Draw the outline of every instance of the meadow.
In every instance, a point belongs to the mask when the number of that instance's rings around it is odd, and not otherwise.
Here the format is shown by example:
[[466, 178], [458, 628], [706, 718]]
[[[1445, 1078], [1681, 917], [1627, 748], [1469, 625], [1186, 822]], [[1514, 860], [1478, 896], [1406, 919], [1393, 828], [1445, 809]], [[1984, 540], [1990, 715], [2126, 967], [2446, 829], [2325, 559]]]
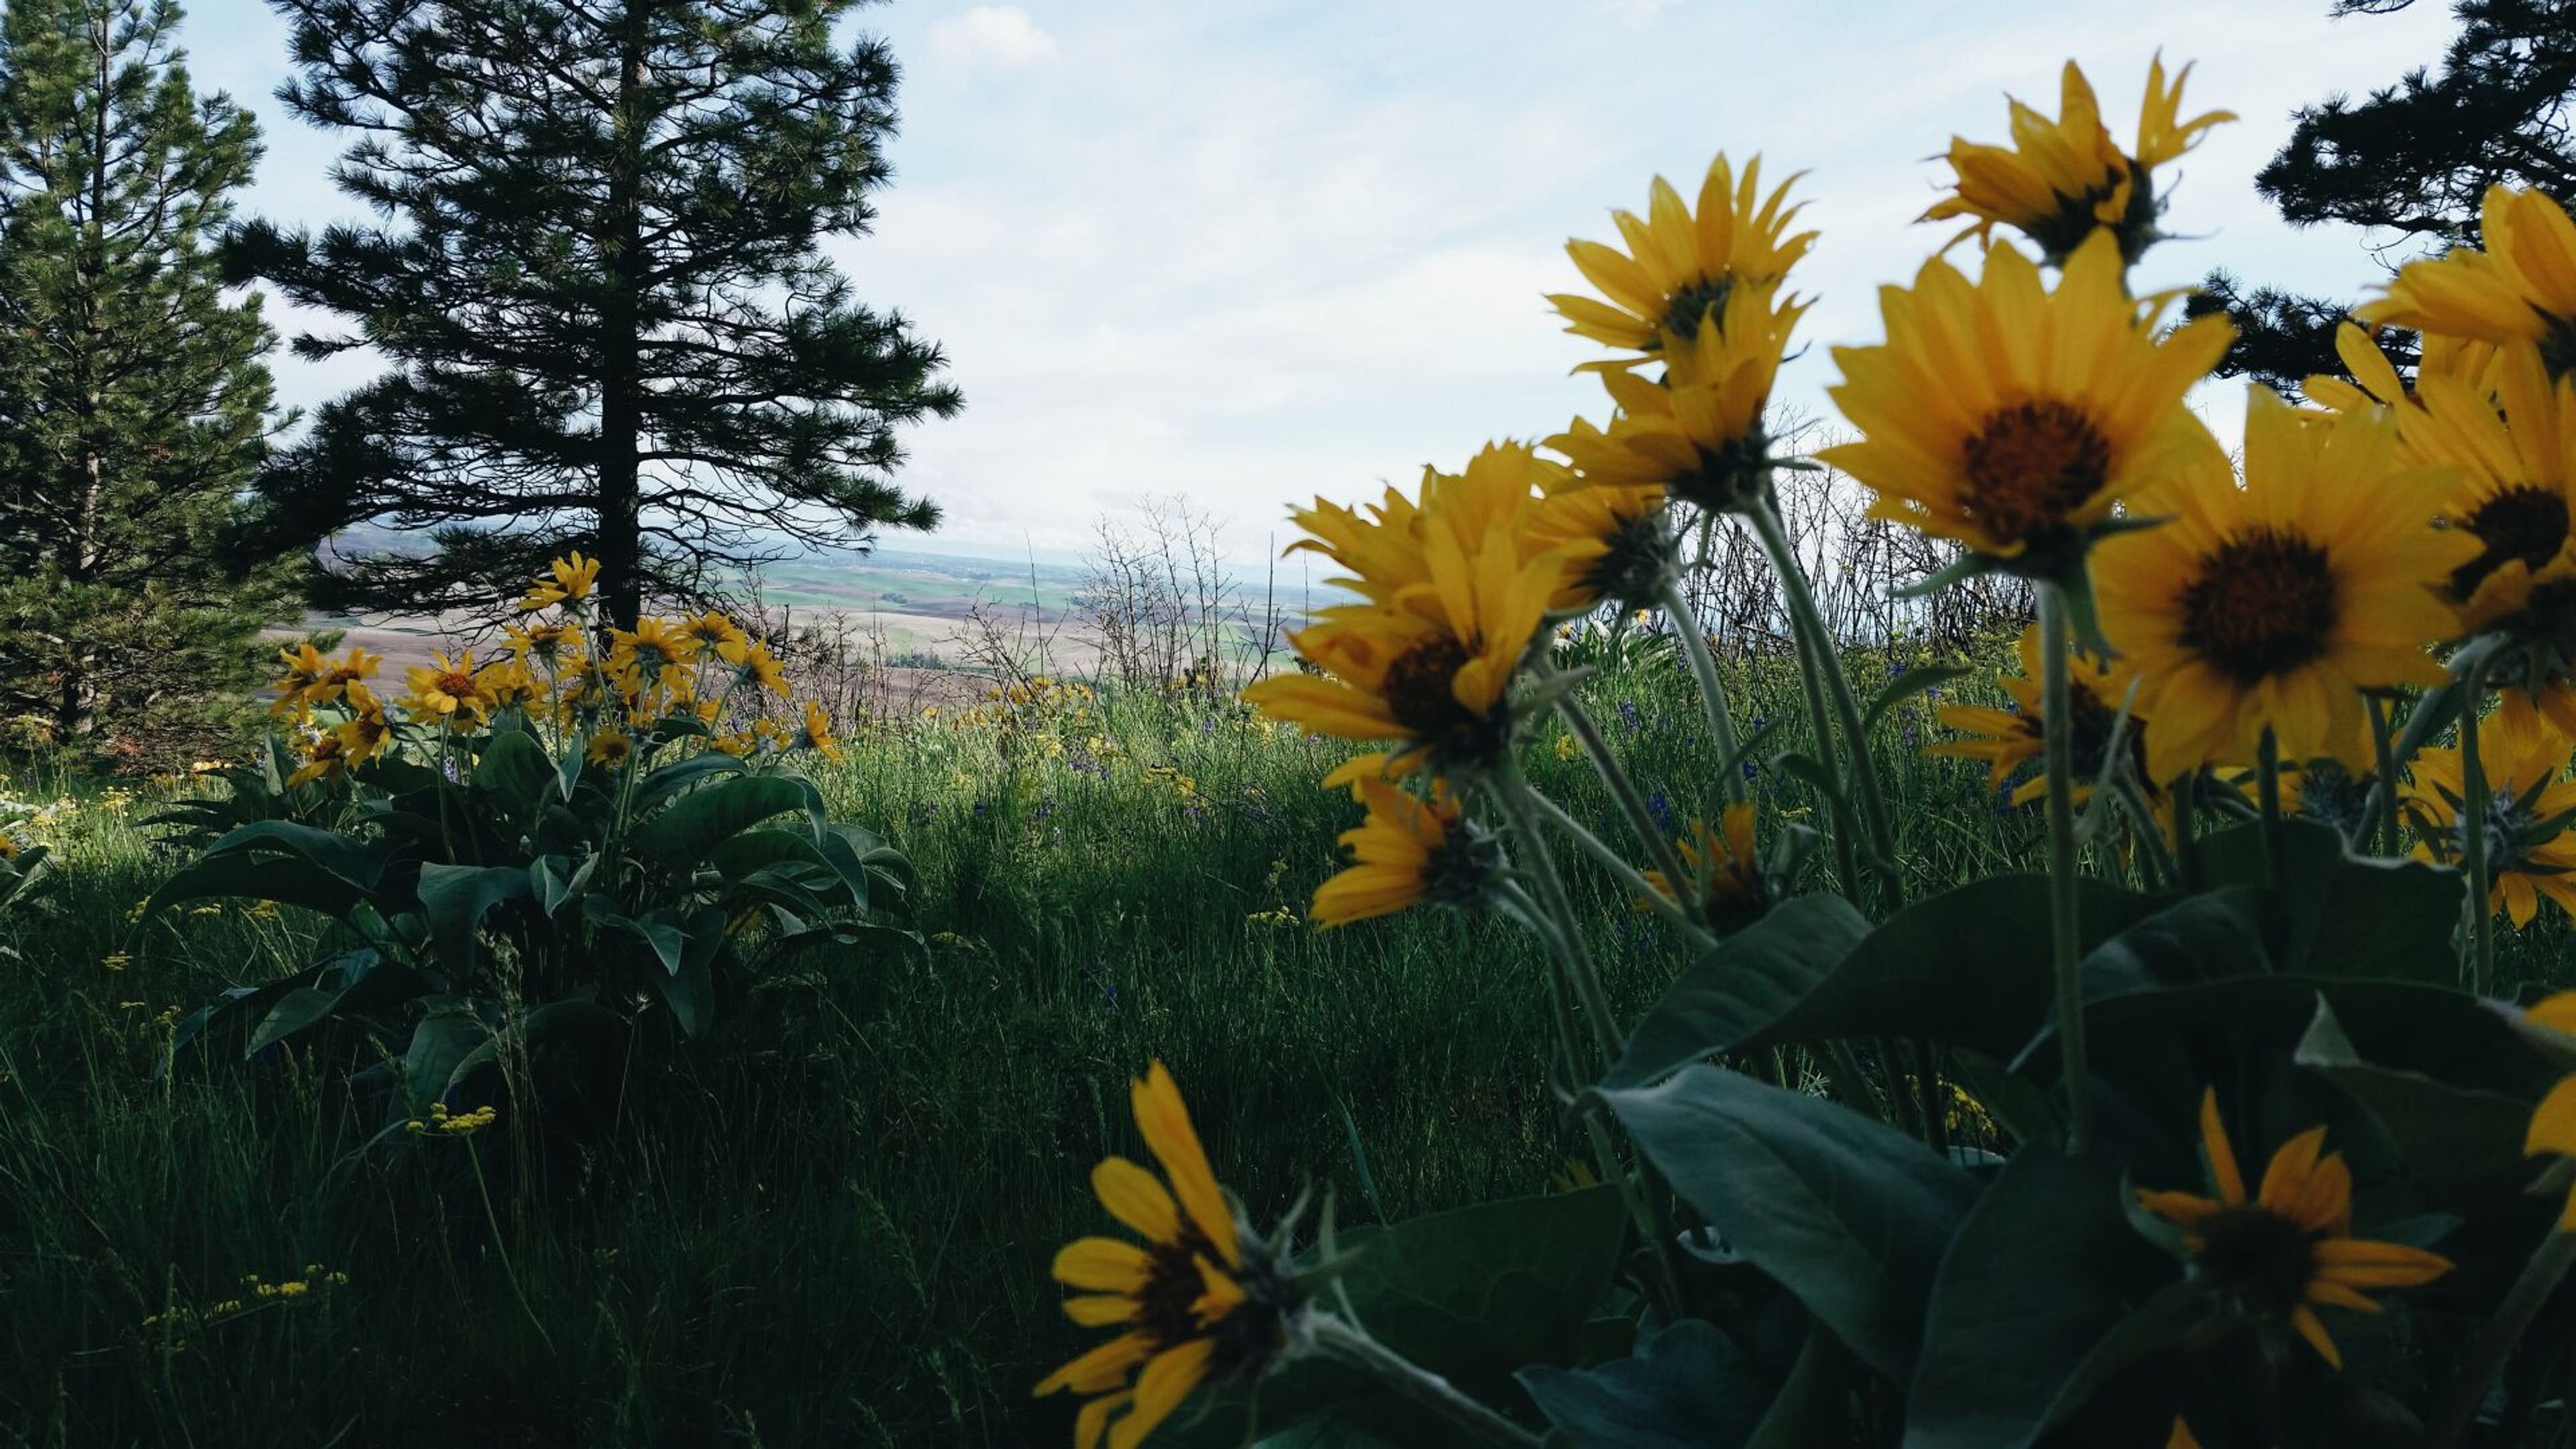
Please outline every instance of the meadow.
[[[1062, 702], [964, 722], [932, 715], [864, 731], [820, 775], [835, 814], [878, 825], [917, 865], [916, 952], [835, 960], [628, 1092], [609, 1131], [555, 1152], [518, 1133], [388, 1152], [336, 1083], [339, 1066], [275, 1048], [250, 1063], [166, 1050], [180, 1011], [306, 961], [316, 927], [299, 912], [210, 903], [140, 924], [130, 914], [177, 861], [142, 823], [179, 783], [120, 782], [22, 767], [3, 793], [36, 803], [60, 868], [48, 895], [0, 921], [0, 1423], [13, 1443], [1003, 1443], [1059, 1441], [1071, 1414], [1028, 1386], [1080, 1344], [1046, 1272], [1054, 1248], [1096, 1221], [1083, 1173], [1128, 1133], [1116, 1087], [1156, 1056], [1187, 1080], [1218, 1165], [1257, 1215], [1328, 1184], [1345, 1222], [1390, 1220], [1546, 1187], [1582, 1150], [1545, 1096], [1543, 963], [1524, 934], [1495, 919], [1423, 911], [1321, 933], [1302, 917], [1356, 811], [1315, 784], [1332, 748], [1191, 691], [1085, 699], [1058, 690]], [[2000, 868], [2037, 848], [2037, 811], [2000, 812], [1977, 766], [1919, 759], [1893, 778], [1908, 869], [1930, 885]], [[1624, 755], [1656, 780], [1704, 779], [1709, 755], [1688, 682], [1668, 650], [1611, 669], [1586, 690]], [[1599, 950], [1625, 1006], [1643, 1009], [1671, 971], [1653, 920], [1587, 875]], [[1606, 812], [1593, 776], [1543, 736], [1529, 746], [1531, 775], [1561, 799]], [[1762, 661], [1739, 675], [1749, 720], [1795, 715], [1793, 675]], [[1894, 747], [1926, 739], [1930, 704], [1917, 701], [1887, 725]], [[1791, 819], [1810, 808], [1795, 783], [1764, 776], [1757, 789]]]

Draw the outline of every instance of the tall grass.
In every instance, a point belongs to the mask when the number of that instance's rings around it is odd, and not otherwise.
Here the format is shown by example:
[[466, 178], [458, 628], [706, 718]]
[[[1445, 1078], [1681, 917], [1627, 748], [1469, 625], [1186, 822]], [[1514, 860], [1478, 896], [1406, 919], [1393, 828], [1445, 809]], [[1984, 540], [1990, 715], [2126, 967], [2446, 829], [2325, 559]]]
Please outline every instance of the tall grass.
[[[65, 867], [42, 908], [0, 920], [0, 987], [0, 1441], [37, 1444], [965, 1444], [1063, 1441], [1069, 1406], [1028, 1397], [1034, 1379], [1080, 1347], [1046, 1272], [1060, 1243], [1103, 1226], [1085, 1175], [1105, 1151], [1140, 1152], [1124, 1116], [1123, 1083], [1159, 1055], [1183, 1081], [1220, 1173], [1266, 1219], [1309, 1183], [1330, 1186], [1343, 1221], [1405, 1216], [1544, 1185], [1571, 1152], [1539, 1070], [1550, 1036], [1540, 963], [1527, 942], [1495, 921], [1421, 912], [1320, 935], [1300, 919], [1355, 811], [1314, 784], [1337, 753], [1184, 693], [1094, 701], [1089, 712], [877, 729], [824, 781], [835, 811], [882, 828], [918, 865], [921, 954], [811, 963], [690, 1055], [628, 1085], [611, 1116], [580, 1136], [525, 1130], [547, 1107], [523, 1103], [484, 1135], [381, 1143], [336, 1087], [345, 1066], [278, 1052], [248, 1063], [166, 1058], [171, 1010], [285, 971], [312, 947], [314, 923], [232, 907], [136, 924], [127, 915], [174, 863], [137, 825], [152, 792], [120, 802], [89, 781], [17, 777], [1, 793], [73, 800], [47, 827]], [[2036, 817], [2001, 812], [1975, 767], [1912, 759], [1931, 724], [1920, 701], [1888, 719], [1901, 849], [1920, 889], [2035, 857]], [[1679, 833], [1712, 785], [1695, 703], [1675, 666], [1648, 661], [1595, 679], [1590, 704]], [[1596, 946], [1626, 1007], [1643, 1006], [1676, 966], [1653, 920], [1586, 875]], [[1529, 770], [1589, 819], [1611, 820], [1584, 770], [1535, 740]], [[1794, 717], [1793, 683], [1756, 659], [1736, 682], [1746, 718]], [[1767, 774], [1758, 789], [1775, 820], [1811, 816], [1817, 802]], [[1794, 722], [1765, 751], [1799, 746]]]

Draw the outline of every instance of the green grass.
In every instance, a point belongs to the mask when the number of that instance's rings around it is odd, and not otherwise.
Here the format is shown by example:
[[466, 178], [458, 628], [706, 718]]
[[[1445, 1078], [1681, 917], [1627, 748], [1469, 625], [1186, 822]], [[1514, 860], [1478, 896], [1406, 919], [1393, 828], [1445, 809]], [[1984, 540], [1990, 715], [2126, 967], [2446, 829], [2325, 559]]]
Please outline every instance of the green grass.
[[[44, 908], [1, 923], [0, 1122], [0, 1441], [45, 1444], [1061, 1444], [1072, 1407], [1027, 1389], [1085, 1339], [1062, 1319], [1046, 1265], [1061, 1242], [1105, 1226], [1084, 1179], [1101, 1154], [1141, 1151], [1125, 1118], [1123, 1083], [1157, 1055], [1179, 1076], [1221, 1175], [1264, 1218], [1311, 1184], [1330, 1185], [1344, 1222], [1403, 1216], [1541, 1187], [1572, 1152], [1542, 1084], [1550, 1027], [1538, 958], [1504, 922], [1421, 912], [1326, 934], [1265, 917], [1304, 905], [1355, 810], [1314, 785], [1339, 751], [1158, 699], [1055, 725], [1056, 759], [1038, 735], [932, 726], [874, 732], [824, 781], [837, 813], [881, 827], [917, 864], [923, 957], [838, 961], [816, 988], [782, 988], [684, 1058], [629, 1084], [618, 1120], [583, 1144], [524, 1130], [370, 1150], [374, 1127], [336, 1089], [347, 1064], [294, 1057], [161, 1066], [169, 1009], [302, 962], [312, 925], [228, 908], [133, 926], [126, 914], [174, 864], [135, 827], [151, 792], [116, 809], [91, 782], [17, 778], [0, 793], [80, 802], [48, 829], [65, 866]], [[1885, 741], [1902, 849], [1918, 891], [2037, 858], [2038, 812], [1999, 813], [1976, 767], [1913, 758], [1929, 719], [1919, 703], [1892, 716]], [[1675, 671], [1645, 666], [1594, 683], [1592, 709], [1679, 826], [1711, 785], [1695, 698]], [[1656, 926], [1590, 872], [1576, 881], [1622, 1006], [1641, 1008], [1678, 967]], [[1529, 749], [1532, 776], [1586, 819], [1611, 821], [1590, 777], [1540, 739]], [[1795, 715], [1788, 678], [1739, 679], [1746, 718]], [[1760, 788], [1774, 816], [1813, 819], [1814, 802], [1766, 777]], [[184, 1328], [147, 1318], [239, 1298], [244, 1309]], [[323, 1272], [300, 1298], [262, 1298], [242, 1280], [292, 1281]], [[1104, 764], [1082, 746], [1097, 731], [1120, 747]]]

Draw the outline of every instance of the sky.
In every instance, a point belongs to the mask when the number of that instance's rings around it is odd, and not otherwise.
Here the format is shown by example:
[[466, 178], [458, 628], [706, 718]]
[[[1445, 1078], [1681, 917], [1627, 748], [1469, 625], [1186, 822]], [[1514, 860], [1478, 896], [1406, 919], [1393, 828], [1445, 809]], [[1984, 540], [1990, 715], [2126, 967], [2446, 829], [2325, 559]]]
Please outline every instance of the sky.
[[[2288, 135], [2294, 109], [2336, 92], [2363, 94], [2438, 56], [2453, 24], [2441, 0], [2389, 15], [2327, 19], [2328, 1], [1837, 0], [1801, 5], [1724, 0], [1032, 0], [1024, 5], [897, 0], [863, 10], [857, 25], [887, 37], [904, 69], [894, 175], [872, 234], [829, 243], [865, 301], [899, 310], [946, 349], [966, 410], [912, 430], [903, 481], [947, 511], [937, 536], [887, 535], [888, 547], [1061, 556], [1148, 497], [1182, 495], [1220, 522], [1228, 555], [1249, 563], [1288, 542], [1290, 501], [1365, 498], [1434, 464], [1453, 470], [1487, 439], [1553, 434], [1577, 414], [1607, 418], [1598, 384], [1569, 370], [1600, 353], [1565, 333], [1541, 294], [1585, 289], [1562, 250], [1569, 236], [1616, 240], [1610, 209], [1643, 210], [1651, 177], [1665, 174], [1690, 197], [1716, 152], [1807, 175], [1796, 190], [1821, 238], [1792, 285], [1816, 300], [1777, 399], [1823, 413], [1833, 345], [1878, 341], [1877, 287], [1909, 278], [1951, 231], [1913, 223], [1949, 174], [1936, 158], [1953, 134], [2003, 141], [2008, 93], [2055, 114], [2060, 65], [2080, 61], [2126, 143], [2150, 56], [2195, 62], [2184, 114], [2220, 107], [2241, 115], [2159, 179], [2175, 188], [2164, 242], [2142, 264], [2144, 284], [2184, 285], [2220, 265], [2250, 280], [2351, 297], [2386, 275], [2364, 234], [2340, 227], [2290, 231], [2253, 190], [2252, 175]], [[271, 94], [287, 73], [283, 24], [258, 0], [197, 0], [186, 30], [195, 80], [257, 110], [269, 149], [242, 212], [315, 225], [360, 214], [324, 176], [346, 141], [287, 117]], [[281, 401], [307, 407], [351, 385], [350, 363], [301, 364], [275, 358]], [[2224, 438], [2242, 415], [2241, 387], [2212, 383], [2195, 400]], [[272, 302], [272, 318], [289, 331], [310, 320]]]

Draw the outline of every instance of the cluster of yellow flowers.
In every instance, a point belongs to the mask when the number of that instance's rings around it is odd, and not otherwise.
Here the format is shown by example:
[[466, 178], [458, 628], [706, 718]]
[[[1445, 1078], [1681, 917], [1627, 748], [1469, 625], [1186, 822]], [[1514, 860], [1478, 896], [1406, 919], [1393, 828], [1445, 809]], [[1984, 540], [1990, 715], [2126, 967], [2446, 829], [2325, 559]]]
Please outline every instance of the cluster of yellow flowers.
[[414, 1118], [405, 1123], [406, 1129], [413, 1134], [426, 1134], [433, 1131], [453, 1137], [469, 1136], [491, 1125], [498, 1118], [496, 1109], [488, 1105], [475, 1108], [463, 1114], [452, 1115], [444, 1102], [434, 1102], [427, 1119]]
[[597, 625], [589, 609], [600, 565], [578, 553], [553, 561], [518, 605], [522, 618], [506, 627], [506, 655], [478, 664], [473, 648], [437, 652], [429, 665], [408, 668], [399, 721], [369, 685], [383, 660], [354, 645], [336, 659], [307, 644], [279, 651], [283, 672], [273, 682], [272, 718], [290, 719], [303, 729], [300, 765], [289, 783], [340, 776], [393, 748], [404, 723], [441, 735], [479, 731], [507, 710], [556, 733], [578, 733], [587, 762], [614, 770], [634, 758], [638, 733], [665, 719], [686, 718], [706, 728], [709, 748], [739, 756], [798, 747], [841, 758], [827, 710], [809, 698], [785, 721], [768, 713], [769, 704], [793, 699], [793, 686], [769, 646], [719, 610], [688, 617], [642, 617], [631, 630]]

